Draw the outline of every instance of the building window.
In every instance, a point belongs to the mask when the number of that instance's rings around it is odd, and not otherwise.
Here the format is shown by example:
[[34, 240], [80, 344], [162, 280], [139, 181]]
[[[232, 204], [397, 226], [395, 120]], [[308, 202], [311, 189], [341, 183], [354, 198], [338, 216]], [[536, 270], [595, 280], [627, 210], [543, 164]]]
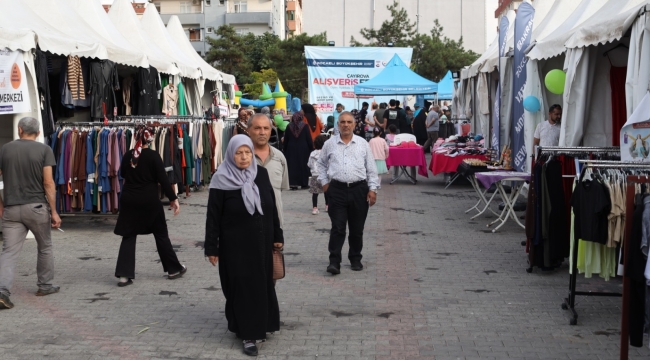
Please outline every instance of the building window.
[[201, 32], [199, 28], [192, 28], [190, 29], [189, 30], [189, 40], [192, 41], [201, 41]]
[[191, 13], [192, 11], [191, 2], [187, 1], [181, 1], [180, 4], [180, 13], [183, 14]]
[[238, 0], [234, 2], [234, 12], [236, 13], [240, 13], [247, 12], [247, 1], [239, 0]]
[[219, 4], [220, 6], [224, 6], [226, 1], [227, 0], [219, 0]]
[[207, 27], [206, 30], [207, 33], [210, 34], [214, 33], [214, 28], [212, 27]]
[[205, 0], [206, 7], [207, 6], [211, 6], [211, 0]]
[[288, 11], [287, 14], [288, 20], [295, 20], [295, 11], [291, 10], [292, 11]]
[[158, 13], [161, 13], [161, 4], [160, 2], [156, 2], [155, 4], [154, 2], [154, 5]]
[[238, 35], [242, 36], [247, 34], [251, 32], [250, 31], [249, 28], [239, 28], [235, 30]]

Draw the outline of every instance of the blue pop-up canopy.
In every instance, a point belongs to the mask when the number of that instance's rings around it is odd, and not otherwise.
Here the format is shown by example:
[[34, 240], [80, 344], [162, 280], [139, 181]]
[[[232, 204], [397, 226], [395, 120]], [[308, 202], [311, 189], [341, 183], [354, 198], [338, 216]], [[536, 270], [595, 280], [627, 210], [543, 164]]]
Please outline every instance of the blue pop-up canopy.
[[354, 91], [355, 95], [408, 95], [431, 94], [438, 92], [438, 84], [422, 77], [411, 70], [401, 59], [396, 53], [383, 71], [371, 79], [363, 83], [354, 86]]
[[432, 100], [436, 98], [439, 100], [453, 100], [454, 84], [451, 71], [448, 71], [438, 84], [438, 89], [437, 96], [429, 95], [425, 95], [423, 98], [426, 100]]

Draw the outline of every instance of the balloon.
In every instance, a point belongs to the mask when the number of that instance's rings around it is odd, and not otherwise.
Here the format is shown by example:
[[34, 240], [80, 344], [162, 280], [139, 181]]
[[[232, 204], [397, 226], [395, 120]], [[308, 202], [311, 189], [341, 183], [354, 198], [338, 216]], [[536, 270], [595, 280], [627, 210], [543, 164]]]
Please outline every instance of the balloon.
[[289, 122], [284, 121], [283, 116], [278, 114], [274, 116], [274, 121], [276, 125], [280, 131], [285, 131], [286, 128]]
[[524, 109], [530, 112], [536, 112], [540, 110], [540, 105], [541, 107], [539, 100], [534, 96], [529, 96], [524, 99], [523, 104]]
[[563, 70], [555, 69], [547, 73], [545, 77], [545, 83], [546, 87], [550, 92], [558, 95], [563, 93], [566, 79], [566, 74]]

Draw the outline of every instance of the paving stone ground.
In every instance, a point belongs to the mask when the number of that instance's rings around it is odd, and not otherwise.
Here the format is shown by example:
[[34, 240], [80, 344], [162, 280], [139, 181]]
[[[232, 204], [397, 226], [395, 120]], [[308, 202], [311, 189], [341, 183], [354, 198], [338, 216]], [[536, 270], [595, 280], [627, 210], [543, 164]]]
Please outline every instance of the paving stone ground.
[[[260, 346], [260, 359], [618, 359], [621, 319], [621, 298], [578, 297], [579, 325], [569, 326], [569, 313], [559, 308], [568, 287], [568, 265], [555, 271], [526, 273], [526, 256], [520, 244], [525, 232], [510, 222], [495, 234], [487, 233], [488, 216], [471, 221], [464, 211], [477, 201], [470, 185], [454, 185], [445, 191], [441, 175], [412, 185], [403, 180], [391, 187], [385, 177], [377, 205], [370, 210], [364, 237], [364, 271], [354, 273], [345, 262], [340, 276], [333, 277], [325, 272], [328, 261], [327, 245], [330, 222], [321, 200], [321, 215], [311, 216], [311, 196], [305, 191], [284, 192], [287, 277], [277, 283], [283, 327]], [[169, 233], [179, 257], [190, 269], [183, 279], [171, 281], [164, 278], [152, 235], [138, 238], [136, 279], [134, 285], [119, 289], [113, 276], [120, 239], [112, 233], [115, 218], [64, 218], [63, 232], [53, 232], [56, 268], [55, 283], [61, 286], [60, 294], [36, 298], [36, 246], [33, 240], [24, 243], [12, 296], [16, 308], [0, 312], [0, 359], [243, 359], [240, 340], [228, 332], [217, 269], [205, 261], [202, 248], [207, 196], [207, 190], [182, 200], [182, 213], [177, 217], [168, 216]], [[621, 281], [579, 278], [579, 286], [588, 289], [621, 289]], [[630, 348], [630, 359], [650, 359], [649, 348]]]

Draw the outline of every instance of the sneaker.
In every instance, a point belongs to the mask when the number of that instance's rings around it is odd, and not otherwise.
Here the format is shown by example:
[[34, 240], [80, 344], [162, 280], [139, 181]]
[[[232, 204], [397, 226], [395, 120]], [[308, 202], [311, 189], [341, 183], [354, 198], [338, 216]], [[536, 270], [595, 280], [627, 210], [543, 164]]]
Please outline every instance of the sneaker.
[[362, 265], [361, 261], [353, 261], [355, 262], [351, 262], [351, 270], [356, 271], [361, 271], [363, 269], [363, 265]]
[[42, 290], [44, 289], [40, 289], [36, 292], [36, 296], [44, 296], [52, 294], [57, 293], [59, 292], [60, 288], [59, 286], [54, 286], [54, 285], [49, 288], [50, 289]]
[[316, 208], [313, 208], [312, 213], [312, 215], [316, 215], [320, 213], [319, 212], [318, 208], [314, 207]]
[[168, 275], [168, 279], [172, 280], [177, 279], [183, 276], [187, 271], [187, 267], [184, 265], [182, 265], [183, 267], [181, 271], [177, 273]]
[[249, 356], [256, 356], [258, 355], [258, 351], [255, 340], [244, 340], [243, 345], [243, 353]]
[[10, 301], [9, 296], [2, 293], [0, 293], [0, 309], [10, 309], [14, 307], [14, 304]]
[[333, 275], [337, 275], [340, 274], [340, 264], [334, 263], [330, 263], [326, 270], [329, 273]]

